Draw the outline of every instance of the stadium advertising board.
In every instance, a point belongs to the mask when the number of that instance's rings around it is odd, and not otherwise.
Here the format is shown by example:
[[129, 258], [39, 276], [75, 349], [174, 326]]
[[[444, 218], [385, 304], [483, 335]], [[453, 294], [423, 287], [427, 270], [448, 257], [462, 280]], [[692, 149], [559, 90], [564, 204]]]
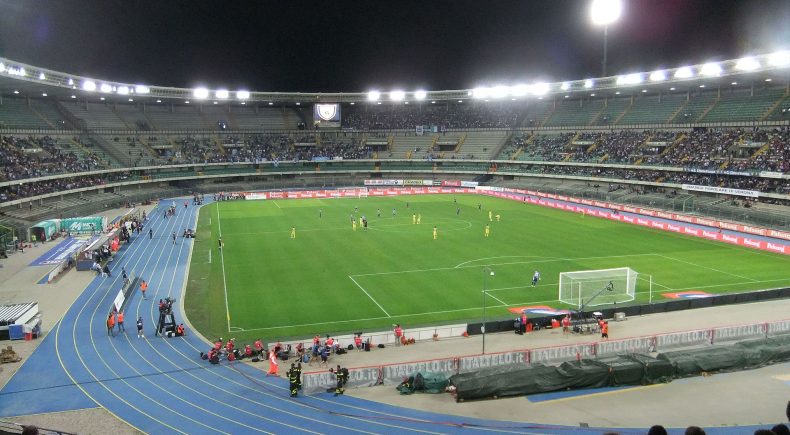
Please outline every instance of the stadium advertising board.
[[314, 104], [314, 115], [313, 119], [315, 127], [324, 128], [339, 128], [341, 125], [341, 109], [340, 104], [334, 103], [328, 104]]
[[618, 340], [596, 342], [595, 354], [598, 356], [617, 355], [632, 353], [648, 353], [654, 350], [655, 346], [655, 341], [654, 337], [637, 337]]
[[710, 193], [743, 196], [757, 198], [760, 192], [756, 191], [740, 189], [728, 188], [712, 186], [691, 185], [687, 184], [682, 184], [682, 189], [685, 190], [698, 191]]
[[458, 373], [463, 373], [476, 371], [484, 368], [501, 366], [518, 365], [522, 365], [528, 363], [529, 359], [529, 351], [517, 351], [513, 352], [504, 352], [464, 357], [458, 358]]

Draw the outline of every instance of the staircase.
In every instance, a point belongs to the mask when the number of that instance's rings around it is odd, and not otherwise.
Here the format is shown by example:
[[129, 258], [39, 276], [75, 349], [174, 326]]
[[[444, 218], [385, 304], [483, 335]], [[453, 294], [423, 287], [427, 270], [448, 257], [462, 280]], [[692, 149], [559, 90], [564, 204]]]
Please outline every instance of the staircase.
[[664, 156], [668, 153], [679, 144], [687, 137], [685, 133], [683, 133], [669, 146], [664, 149], [660, 155], [660, 156]]
[[713, 100], [713, 101], [694, 121], [703, 120], [705, 117], [713, 108], [720, 100], [720, 98], [717, 98]]
[[691, 99], [686, 99], [686, 101], [678, 107], [676, 111], [670, 116], [668, 120], [666, 120], [666, 123], [672, 123], [677, 116], [684, 110], [689, 103]]

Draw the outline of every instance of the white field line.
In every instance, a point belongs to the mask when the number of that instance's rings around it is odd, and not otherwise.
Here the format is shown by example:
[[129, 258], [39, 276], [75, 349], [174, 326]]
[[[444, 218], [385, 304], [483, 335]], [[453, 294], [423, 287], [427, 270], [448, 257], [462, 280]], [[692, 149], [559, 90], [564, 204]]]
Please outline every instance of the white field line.
[[702, 268], [707, 269], [728, 275], [744, 279], [749, 280], [753, 282], [757, 282], [759, 281], [748, 277], [731, 273], [718, 269], [706, 266], [701, 265], [687, 261], [659, 254], [656, 254], [660, 257], [675, 261]]
[[541, 256], [530, 256], [513, 255], [509, 256], [505, 256], [487, 257], [475, 259], [463, 262], [455, 266], [455, 268], [460, 268], [470, 263], [475, 263], [479, 261], [506, 258], [531, 258], [554, 259], [558, 259], [557, 257]]
[[[299, 327], [331, 325], [376, 320], [380, 320], [390, 318], [405, 318], [439, 314], [455, 313], [467, 311], [480, 310], [482, 307], [473, 307], [471, 308], [457, 309], [428, 312], [376, 317], [352, 319], [301, 324], [245, 329], [242, 330], [246, 331], [259, 331]], [[722, 287], [745, 284], [778, 282], [785, 281], [790, 281], [790, 277], [782, 279], [766, 280], [754, 282], [750, 282], [752, 281], [702, 286], [697, 286], [682, 288], [671, 288], [661, 285], [669, 290], [676, 291], [693, 290], [709, 288]], [[518, 306], [537, 305], [558, 302], [558, 300], [554, 299], [553, 300], [535, 301], [529, 301], [511, 304], [503, 304], [488, 306], [492, 308]], [[646, 294], [650, 291], [640, 291], [635, 294]]]
[[[230, 317], [229, 309], [227, 288], [225, 267], [224, 264], [224, 252], [222, 248], [220, 248], [220, 253], [222, 269], [224, 294], [226, 309], [226, 315], [228, 328], [228, 332], [231, 332]], [[218, 228], [218, 232], [220, 240], [222, 236], [221, 227], [221, 222], [219, 208], [219, 201], [217, 204]]]
[[487, 292], [489, 291], [485, 290], [484, 292], [490, 297], [494, 299], [500, 303], [501, 305], [506, 306], [507, 304], [503, 301], [495, 296]]
[[[483, 264], [468, 266], [459, 266], [438, 268], [383, 272], [350, 275], [354, 277], [369, 276], [387, 275], [405, 273], [412, 273], [438, 271], [471, 268], [479, 268], [487, 266], [497, 266], [521, 264], [543, 263], [561, 261], [569, 261], [595, 259], [618, 258], [622, 258], [646, 256], [655, 256], [655, 253], [645, 253], [643, 254], [635, 254], [621, 255], [588, 257], [568, 258], [560, 258], [550, 257], [550, 259], [530, 261], [524, 261], [500, 263]], [[545, 257], [537, 257], [540, 258], [547, 258]]]
[[392, 317], [368, 292], [351, 276], [349, 276], [350, 279], [376, 304], [387, 316], [388, 317]]
[[278, 209], [282, 209], [281, 208], [277, 203], [276, 201], [272, 201], [273, 204], [274, 202], [275, 206], [277, 206]]

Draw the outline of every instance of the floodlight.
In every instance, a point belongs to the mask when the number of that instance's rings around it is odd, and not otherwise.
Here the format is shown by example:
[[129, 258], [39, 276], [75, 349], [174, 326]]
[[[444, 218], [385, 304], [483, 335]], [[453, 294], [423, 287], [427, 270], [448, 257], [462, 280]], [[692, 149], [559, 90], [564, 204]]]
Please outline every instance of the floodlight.
[[418, 100], [424, 100], [427, 96], [427, 92], [424, 90], [417, 90], [414, 94], [415, 99]]
[[216, 105], [219, 103], [216, 101], [214, 101], [213, 104]]
[[243, 101], [239, 104], [244, 105], [246, 105], [246, 103], [247, 102]]
[[131, 98], [128, 99], [129, 102], [133, 102], [134, 100]]
[[162, 102], [161, 99], [157, 99], [156, 101], [157, 103], [161, 103]]
[[74, 83], [73, 79], [71, 78], [69, 78], [68, 83], [69, 86], [72, 86]]
[[148, 86], [142, 85], [136, 85], [135, 88], [135, 92], [139, 94], [146, 94], [150, 93], [150, 89]]
[[215, 94], [216, 98], [221, 99], [225, 99], [229, 98], [229, 91], [224, 89], [219, 90], [215, 91]]
[[767, 78], [766, 77], [765, 82], [771, 82], [772, 80], [771, 78]]
[[383, 103], [380, 101], [378, 101], [377, 104], [380, 105]]
[[779, 51], [773, 53], [769, 55], [768, 63], [772, 66], [782, 67], [790, 65], [790, 51]]
[[622, 0], [593, 0], [591, 4], [590, 11], [592, 22], [596, 25], [608, 25], [616, 21], [622, 14]]
[[530, 90], [530, 86], [528, 85], [523, 84], [519, 84], [514, 86], [513, 86], [511, 90], [512, 95], [518, 97], [524, 96], [528, 94]]
[[105, 101], [105, 97], [100, 97], [101, 102], [102, 101]]
[[246, 90], [240, 90], [236, 91], [236, 97], [241, 100], [245, 100], [250, 98], [250, 92]]
[[19, 94], [19, 91], [18, 90], [14, 90], [13, 93], [15, 94]]
[[42, 93], [42, 97], [46, 97], [49, 95], [46, 93]]
[[738, 70], [745, 71], [751, 71], [760, 68], [760, 64], [757, 60], [752, 57], [744, 57], [746, 58], [739, 59], [734, 67]]
[[619, 95], [622, 93], [620, 91], [616, 91], [615, 94], [615, 95]]
[[688, 66], [684, 66], [677, 69], [674, 74], [674, 78], [679, 79], [684, 79], [693, 77], [694, 74], [692, 69]]
[[586, 79], [584, 83], [584, 87], [588, 89], [593, 87], [594, 83], [595, 82], [591, 79]]
[[435, 104], [437, 102], [435, 101], [431, 101], [431, 104]]
[[710, 62], [712, 63], [707, 63], [702, 66], [700, 70], [700, 74], [706, 76], [720, 76], [722, 72], [721, 66], [717, 63]]
[[[269, 102], [268, 105], [271, 105], [269, 106], [273, 105], [273, 102]], [[350, 103], [353, 104], [355, 103]]]
[[464, 102], [461, 100], [456, 101], [459, 103], [460, 103]]
[[299, 106], [300, 106], [301, 103], [300, 102], [296, 102], [296, 105]]
[[490, 94], [492, 98], [502, 98], [506, 97], [509, 93], [510, 89], [506, 86], [502, 85], [498, 85], [498, 86], [493, 87]]
[[72, 100], [73, 99], [76, 99], [76, 95], [71, 95]]
[[651, 81], [662, 81], [666, 80], [667, 76], [666, 77], [666, 72], [662, 70], [658, 70], [653, 72], [652, 72], [649, 77], [650, 82]]
[[705, 88], [705, 86], [706, 85], [702, 84], [698, 86], [701, 88]]
[[117, 89], [117, 93], [121, 95], [125, 95], [129, 94], [129, 88], [126, 86], [118, 86]]
[[640, 92], [645, 93], [647, 92], [647, 89], [644, 89]]
[[737, 82], [731, 82], [731, 85], [734, 86], [738, 84]]
[[39, 76], [39, 80], [44, 80], [46, 79], [46, 75], [42, 72], [40, 72]]
[[568, 82], [563, 82], [561, 85], [561, 90], [565, 91], [569, 89], [570, 87], [570, 83]]
[[486, 98], [490, 95], [491, 91], [490, 88], [484, 87], [479, 87], [472, 90], [472, 96], [475, 98], [482, 99]]
[[670, 91], [674, 91], [677, 89], [675, 87], [671, 87], [670, 90]]
[[375, 90], [372, 90], [368, 92], [367, 97], [368, 101], [377, 101], [381, 97], [381, 93], [379, 91]]
[[88, 91], [92, 91], [96, 90], [96, 83], [92, 81], [88, 80], [87, 80], [83, 82], [82, 86], [83, 90]]
[[99, 88], [101, 92], [105, 93], [109, 93], [112, 92], [112, 87], [111, 85], [106, 83], [102, 83]]
[[6, 71], [6, 67], [4, 63], [0, 62], [0, 72], [4, 72]]
[[201, 88], [196, 88], [193, 90], [193, 94], [194, 98], [199, 99], [204, 99], [208, 98], [209, 94], [209, 90], [207, 88], [199, 87]]
[[190, 101], [189, 100], [185, 100], [185, 104], [190, 104]]
[[407, 101], [403, 104], [408, 105], [409, 103], [409, 101]]
[[633, 85], [641, 83], [643, 80], [641, 73], [633, 73], [631, 74], [618, 76], [616, 83], [618, 85]]
[[394, 90], [389, 93], [389, 95], [391, 100], [396, 101], [402, 101], [405, 97], [405, 92], [401, 90]]
[[537, 96], [541, 96], [546, 94], [548, 93], [550, 88], [548, 83], [542, 82], [538, 83], [536, 83], [532, 88], [532, 93]]

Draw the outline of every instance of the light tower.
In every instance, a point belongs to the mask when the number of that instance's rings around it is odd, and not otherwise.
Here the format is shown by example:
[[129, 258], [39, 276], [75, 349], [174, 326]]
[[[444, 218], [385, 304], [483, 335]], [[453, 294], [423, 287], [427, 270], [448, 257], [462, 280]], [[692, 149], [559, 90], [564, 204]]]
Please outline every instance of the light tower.
[[602, 66], [602, 77], [607, 77], [607, 50], [608, 26], [616, 21], [621, 16], [623, 6], [621, 0], [593, 0], [591, 4], [590, 11], [591, 19], [594, 25], [600, 25], [604, 26], [603, 57]]

